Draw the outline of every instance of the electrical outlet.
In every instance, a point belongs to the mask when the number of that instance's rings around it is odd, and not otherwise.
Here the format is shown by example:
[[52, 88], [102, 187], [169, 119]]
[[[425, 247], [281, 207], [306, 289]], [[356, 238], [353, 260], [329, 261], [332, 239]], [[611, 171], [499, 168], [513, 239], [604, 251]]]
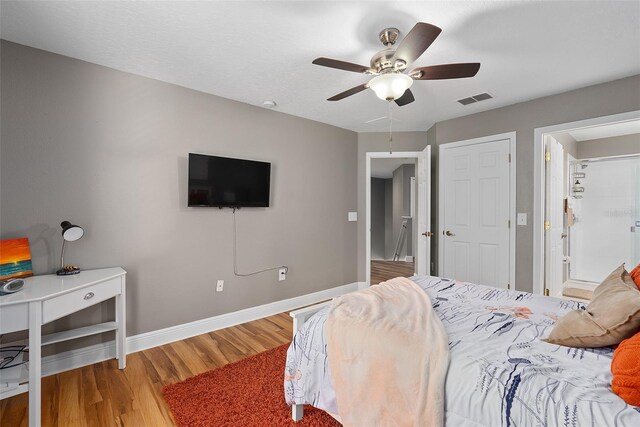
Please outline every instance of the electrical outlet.
[[517, 216], [517, 225], [522, 226], [528, 225], [527, 224], [527, 213], [518, 213]]
[[286, 279], [286, 275], [287, 269], [285, 268], [280, 268], [278, 272], [279, 281], [283, 281]]
[[216, 291], [218, 292], [222, 292], [223, 290], [224, 284], [224, 280], [217, 280]]

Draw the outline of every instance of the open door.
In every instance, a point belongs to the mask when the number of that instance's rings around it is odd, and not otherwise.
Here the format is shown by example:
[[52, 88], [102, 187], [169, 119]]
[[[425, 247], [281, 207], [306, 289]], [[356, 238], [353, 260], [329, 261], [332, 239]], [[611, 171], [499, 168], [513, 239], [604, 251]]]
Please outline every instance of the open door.
[[564, 225], [564, 194], [563, 190], [564, 154], [563, 146], [551, 136], [545, 136], [545, 191], [546, 199], [544, 228], [545, 232], [545, 295], [558, 297], [562, 295], [563, 285], [563, 271], [564, 253], [563, 249]]
[[417, 217], [418, 231], [416, 253], [416, 274], [421, 275], [430, 275], [430, 250], [432, 233], [430, 229], [430, 220], [431, 214], [430, 210], [431, 194], [431, 184], [430, 180], [431, 176], [431, 147], [428, 145], [418, 156], [417, 170], [418, 194], [418, 204]]

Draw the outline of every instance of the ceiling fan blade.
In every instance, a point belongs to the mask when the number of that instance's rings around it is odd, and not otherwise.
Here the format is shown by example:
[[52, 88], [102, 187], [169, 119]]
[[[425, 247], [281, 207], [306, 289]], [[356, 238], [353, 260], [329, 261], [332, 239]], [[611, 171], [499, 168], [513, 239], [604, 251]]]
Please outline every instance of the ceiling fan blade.
[[410, 89], [407, 89], [403, 95], [399, 98], [395, 100], [395, 103], [399, 106], [403, 106], [415, 101], [415, 99]]
[[322, 57], [316, 59], [311, 63], [318, 65], [343, 70], [360, 73], [364, 73], [371, 69], [367, 66], [363, 66], [358, 64]]
[[345, 91], [338, 94], [332, 97], [327, 99], [329, 101], [337, 101], [358, 93], [368, 88], [367, 83], [364, 83], [364, 84], [357, 86]]
[[396, 50], [392, 62], [394, 62], [399, 59], [404, 61], [406, 64], [410, 64], [420, 57], [439, 35], [442, 31], [440, 28], [433, 25], [421, 22], [418, 22], [404, 38]]
[[408, 73], [414, 80], [426, 80], [449, 79], [472, 77], [476, 75], [480, 67], [480, 63], [459, 63], [455, 64], [446, 64], [422, 67], [416, 69]]

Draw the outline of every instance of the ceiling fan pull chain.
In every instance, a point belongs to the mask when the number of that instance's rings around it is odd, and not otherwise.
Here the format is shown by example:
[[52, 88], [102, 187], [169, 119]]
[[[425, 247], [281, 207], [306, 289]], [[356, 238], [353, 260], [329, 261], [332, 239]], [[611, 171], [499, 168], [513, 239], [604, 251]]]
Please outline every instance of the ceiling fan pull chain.
[[392, 143], [393, 139], [392, 138], [392, 125], [393, 121], [392, 114], [392, 100], [388, 100], [389, 110], [389, 121], [390, 119], [389, 128], [389, 153], [392, 154]]

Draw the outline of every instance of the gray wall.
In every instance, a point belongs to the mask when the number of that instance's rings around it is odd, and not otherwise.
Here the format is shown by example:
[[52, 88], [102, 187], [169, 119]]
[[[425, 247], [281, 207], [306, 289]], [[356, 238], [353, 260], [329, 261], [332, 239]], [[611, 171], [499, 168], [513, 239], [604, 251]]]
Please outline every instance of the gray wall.
[[577, 142], [577, 158], [582, 159], [624, 155], [640, 153], [640, 134], [633, 134], [628, 135]]
[[[517, 212], [524, 212], [528, 214], [528, 226], [517, 226], [516, 259], [516, 288], [525, 291], [532, 291], [533, 269], [533, 176], [534, 172], [533, 153], [535, 128], [631, 111], [640, 110], [640, 74], [631, 77], [567, 92], [501, 108], [437, 123], [428, 133], [430, 143], [436, 146], [446, 143], [513, 131], [517, 131]], [[437, 184], [433, 189], [437, 201]]]
[[[120, 265], [127, 270], [129, 336], [301, 295], [356, 281], [357, 223], [347, 222], [347, 212], [358, 209], [356, 189], [357, 133], [233, 101], [4, 41], [1, 42], [1, 238], [29, 237], [35, 274], [55, 271], [61, 245], [59, 221], [67, 219], [84, 227], [85, 237], [69, 245], [65, 260], [86, 269]], [[278, 282], [276, 271], [245, 278], [234, 277], [232, 257], [232, 218], [230, 209], [187, 208], [187, 155], [189, 151], [272, 162], [271, 208], [244, 208], [237, 212], [239, 267], [243, 272], [285, 264], [290, 267], [286, 282]], [[83, 312], [55, 328], [92, 322], [110, 316], [104, 306]], [[216, 279], [225, 279], [224, 293], [215, 293]]]
[[386, 196], [385, 192], [386, 184], [386, 180], [381, 178], [371, 178], [371, 258], [375, 260], [385, 260], [385, 212], [386, 208], [385, 204]]

